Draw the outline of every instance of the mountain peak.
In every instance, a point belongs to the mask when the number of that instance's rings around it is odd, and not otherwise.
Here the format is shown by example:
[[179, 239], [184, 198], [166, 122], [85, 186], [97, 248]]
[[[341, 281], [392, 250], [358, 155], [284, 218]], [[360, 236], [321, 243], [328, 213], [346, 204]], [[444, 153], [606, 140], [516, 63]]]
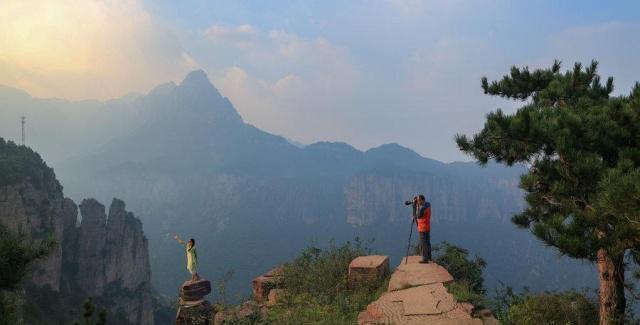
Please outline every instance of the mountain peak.
[[200, 95], [208, 94], [214, 98], [222, 99], [222, 96], [219, 92], [210, 81], [206, 73], [203, 70], [199, 69], [188, 73], [184, 80], [179, 84], [178, 89], [182, 92], [193, 96], [197, 95], [202, 96]]
[[407, 156], [419, 157], [419, 155], [414, 151], [406, 147], [400, 145], [396, 143], [386, 143], [388, 144], [383, 144], [377, 147], [369, 149], [366, 153], [386, 154], [393, 155], [395, 154]]
[[199, 69], [198, 70], [190, 71], [192, 72], [188, 73], [184, 79], [180, 84], [180, 86], [191, 85], [208, 85], [212, 87], [214, 87], [213, 86], [209, 80], [207, 74], [203, 70]]

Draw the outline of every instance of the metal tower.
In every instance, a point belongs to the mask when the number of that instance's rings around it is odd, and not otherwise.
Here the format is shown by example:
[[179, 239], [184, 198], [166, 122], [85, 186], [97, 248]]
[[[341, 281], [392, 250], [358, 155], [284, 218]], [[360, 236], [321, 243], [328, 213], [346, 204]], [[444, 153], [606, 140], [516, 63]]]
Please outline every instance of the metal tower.
[[21, 139], [22, 141], [22, 145], [25, 145], [25, 128], [26, 118], [25, 116], [21, 116], [22, 135]]

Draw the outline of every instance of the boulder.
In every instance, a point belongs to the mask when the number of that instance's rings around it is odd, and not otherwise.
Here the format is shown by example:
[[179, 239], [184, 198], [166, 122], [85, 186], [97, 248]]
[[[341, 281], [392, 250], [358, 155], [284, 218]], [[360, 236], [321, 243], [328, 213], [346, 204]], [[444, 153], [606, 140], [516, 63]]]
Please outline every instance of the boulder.
[[373, 255], [369, 256], [361, 256], [356, 258], [349, 264], [348, 277], [348, 284], [349, 288], [354, 289], [364, 285], [377, 283], [389, 274], [389, 256]]
[[269, 292], [273, 289], [278, 288], [281, 278], [283, 269], [282, 265], [278, 267], [273, 269], [262, 275], [257, 277], [252, 281], [252, 285], [253, 297], [256, 302], [261, 303], [265, 302], [268, 298]]
[[210, 324], [212, 320], [215, 316], [215, 311], [208, 301], [203, 299], [195, 301], [183, 301], [181, 298], [176, 317], [176, 325], [206, 324]]
[[205, 279], [201, 279], [196, 281], [188, 281], [184, 282], [180, 289], [180, 298], [185, 301], [196, 301], [202, 299], [211, 292], [211, 286], [210, 281]]

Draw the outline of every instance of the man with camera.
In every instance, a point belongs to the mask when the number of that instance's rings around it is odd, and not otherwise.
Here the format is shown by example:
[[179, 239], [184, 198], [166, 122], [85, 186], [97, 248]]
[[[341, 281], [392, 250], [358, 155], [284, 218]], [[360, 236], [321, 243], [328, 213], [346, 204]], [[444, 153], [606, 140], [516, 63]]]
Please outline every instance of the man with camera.
[[420, 240], [422, 259], [419, 263], [423, 264], [431, 262], [430, 228], [431, 214], [431, 206], [430, 202], [427, 202], [424, 195], [420, 194], [414, 198], [413, 203], [414, 220], [417, 224]]

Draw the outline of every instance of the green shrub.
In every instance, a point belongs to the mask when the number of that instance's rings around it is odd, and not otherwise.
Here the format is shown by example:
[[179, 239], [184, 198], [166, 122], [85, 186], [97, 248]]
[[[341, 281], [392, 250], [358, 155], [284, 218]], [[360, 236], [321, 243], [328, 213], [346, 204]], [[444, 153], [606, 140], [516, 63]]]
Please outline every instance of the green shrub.
[[25, 300], [17, 294], [13, 292], [5, 291], [0, 290], [0, 325], [12, 325], [21, 324], [25, 323], [20, 319], [20, 311]]
[[369, 250], [364, 248], [360, 240], [356, 239], [354, 243], [348, 242], [340, 247], [331, 244], [329, 248], [323, 250], [316, 247], [307, 248], [292, 262], [285, 265], [283, 271], [283, 285], [286, 291], [277, 304], [269, 309], [269, 317], [268, 322], [272, 324], [354, 324], [360, 311], [364, 310], [369, 303], [377, 299], [386, 289], [388, 282], [388, 278], [376, 283], [354, 290], [348, 290], [347, 285], [348, 265], [355, 257], [370, 254]]
[[598, 324], [598, 306], [596, 301], [588, 297], [586, 293], [582, 293], [574, 291], [552, 292], [533, 294], [526, 289], [522, 294], [514, 294], [510, 287], [499, 293], [497, 302], [500, 304], [495, 307], [496, 315], [501, 322], [506, 325], [563, 325], [567, 324], [578, 325]]
[[485, 296], [474, 291], [466, 280], [456, 281], [446, 285], [447, 289], [454, 297], [458, 302], [467, 302], [472, 304], [477, 307], [485, 305]]
[[55, 240], [52, 236], [37, 245], [26, 243], [23, 235], [17, 234], [7, 228], [7, 227], [0, 223], [0, 273], [3, 277], [0, 277], [0, 289], [6, 289], [10, 290], [14, 288], [26, 274], [27, 265], [36, 259], [44, 256], [49, 253], [55, 244]]
[[485, 294], [484, 281], [482, 274], [483, 270], [486, 266], [486, 262], [481, 258], [476, 255], [473, 260], [469, 259], [469, 253], [466, 249], [453, 245], [445, 240], [434, 247], [435, 258], [434, 262], [444, 267], [454, 278], [457, 283], [463, 284], [468, 287], [471, 292], [475, 294], [481, 295]]

